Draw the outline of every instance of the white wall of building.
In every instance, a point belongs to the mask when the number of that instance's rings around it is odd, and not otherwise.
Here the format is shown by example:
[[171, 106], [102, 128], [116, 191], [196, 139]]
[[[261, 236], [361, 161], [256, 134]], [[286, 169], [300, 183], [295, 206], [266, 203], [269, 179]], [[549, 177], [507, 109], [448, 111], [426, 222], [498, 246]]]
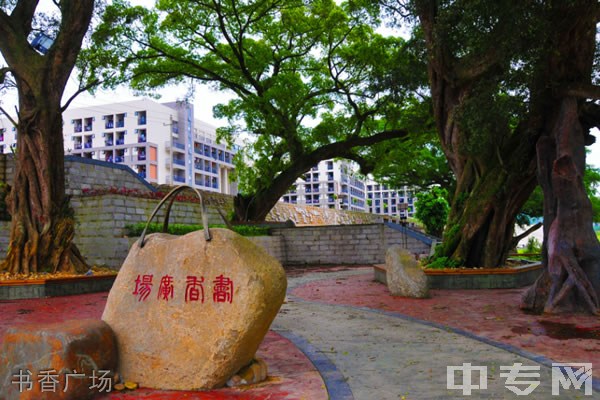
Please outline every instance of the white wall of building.
[[398, 189], [391, 188], [386, 185], [380, 184], [370, 179], [367, 183], [367, 208], [369, 213], [388, 216], [394, 218], [403, 217], [413, 217], [416, 209], [416, 200], [414, 191], [406, 186], [402, 188]]
[[282, 197], [282, 201], [287, 203], [309, 205], [325, 208], [342, 209], [354, 211], [366, 211], [366, 197], [364, 181], [354, 173], [349, 162], [338, 160], [324, 160], [305, 174], [302, 178], [298, 179], [293, 190]]
[[[231, 194], [236, 194], [236, 185], [229, 179], [233, 166], [232, 160], [234, 151], [216, 143], [216, 132], [215, 127], [195, 119], [192, 105], [184, 102], [159, 103], [149, 99], [135, 100], [66, 110], [63, 114], [63, 130], [65, 154], [124, 164], [129, 166], [151, 183], [178, 185], [184, 183], [200, 189]], [[16, 133], [8, 119], [0, 119], [0, 151], [8, 154], [16, 142]]]

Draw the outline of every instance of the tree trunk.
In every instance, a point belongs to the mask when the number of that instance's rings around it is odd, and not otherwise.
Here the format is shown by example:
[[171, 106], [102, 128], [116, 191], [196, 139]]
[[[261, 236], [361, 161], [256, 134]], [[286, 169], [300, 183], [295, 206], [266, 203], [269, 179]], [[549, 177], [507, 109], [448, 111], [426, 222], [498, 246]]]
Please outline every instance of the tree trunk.
[[513, 242], [512, 237], [516, 216], [535, 187], [535, 151], [536, 133], [522, 125], [512, 128], [503, 125], [504, 132], [495, 139], [483, 137], [477, 145], [483, 148], [477, 152], [464, 150], [477, 139], [468, 138], [478, 133], [466, 130], [460, 123], [462, 107], [476, 94], [479, 81], [498, 79], [499, 61], [487, 54], [472, 55], [463, 60], [448, 53], [447, 48], [437, 31], [438, 5], [436, 1], [416, 1], [418, 15], [424, 32], [428, 53], [428, 69], [434, 115], [442, 149], [457, 180], [457, 187], [452, 199], [450, 212], [443, 236], [443, 244], [436, 250], [436, 256], [450, 258], [464, 266], [473, 267], [497, 267], [504, 264]]
[[37, 1], [20, 0], [14, 3], [14, 7], [8, 14], [5, 6], [0, 7], [0, 51], [9, 68], [0, 70], [3, 74], [10, 72], [14, 77], [19, 97], [19, 113], [17, 123], [17, 144], [16, 167], [12, 190], [7, 201], [12, 220], [8, 256], [0, 265], [0, 270], [5, 270], [13, 274], [26, 274], [57, 271], [82, 272], [88, 268], [72, 241], [74, 234], [74, 218], [68, 199], [65, 195], [64, 158], [61, 99], [81, 48], [82, 41], [90, 23], [94, 8], [94, 0], [64, 0], [56, 3], [61, 19], [52, 45], [43, 56], [30, 46], [28, 39], [38, 5]]
[[546, 82], [551, 82], [555, 90], [547, 97], [546, 116], [546, 135], [540, 139], [537, 145], [538, 179], [544, 194], [544, 235], [543, 254], [544, 272], [524, 296], [521, 307], [537, 313], [587, 312], [600, 315], [600, 245], [593, 230], [592, 207], [583, 186], [583, 176], [585, 168], [585, 146], [588, 142], [589, 128], [582, 125], [582, 100], [565, 93], [565, 88], [574, 85], [590, 85], [596, 44], [596, 16], [599, 8], [596, 0], [579, 0], [571, 2], [556, 1], [549, 14], [553, 33], [546, 61]]
[[534, 167], [522, 168], [512, 163], [504, 166], [496, 165], [480, 177], [474, 174], [470, 176], [469, 166], [459, 180], [459, 187], [454, 197], [443, 239], [443, 243], [437, 254], [457, 260], [466, 267], [496, 267], [504, 264], [513, 244], [513, 226], [517, 214], [535, 186], [535, 176]]
[[42, 272], [85, 272], [88, 267], [72, 241], [74, 236], [74, 223], [73, 212], [69, 205], [69, 198], [65, 196], [64, 155], [62, 128], [62, 114], [59, 105], [30, 106], [26, 101], [21, 101], [17, 143], [16, 166], [13, 188], [7, 201], [12, 218], [9, 249], [7, 257], [0, 268], [14, 274], [26, 274]]
[[[284, 194], [285, 194], [301, 175], [316, 165], [321, 161], [337, 157], [358, 160], [361, 158], [355, 154], [353, 150], [358, 147], [372, 145], [387, 140], [404, 137], [409, 133], [404, 129], [383, 131], [370, 136], [352, 136], [344, 140], [327, 144], [310, 151], [303, 150], [299, 151], [299, 155], [293, 158], [291, 162], [287, 164], [283, 170], [270, 180], [260, 182], [261, 187], [253, 188], [253, 195], [238, 194], [234, 199], [234, 222], [263, 222], [270, 211]], [[361, 165], [362, 172], [367, 173], [365, 166]]]
[[540, 277], [524, 296], [522, 308], [539, 313], [589, 312], [593, 314], [600, 314], [600, 246], [592, 226], [592, 207], [583, 185], [583, 174], [585, 167], [584, 133], [579, 122], [577, 101], [572, 98], [564, 98], [553, 136], [540, 139], [538, 149], [539, 181], [544, 193], [545, 202], [544, 221], [544, 262], [546, 268]]

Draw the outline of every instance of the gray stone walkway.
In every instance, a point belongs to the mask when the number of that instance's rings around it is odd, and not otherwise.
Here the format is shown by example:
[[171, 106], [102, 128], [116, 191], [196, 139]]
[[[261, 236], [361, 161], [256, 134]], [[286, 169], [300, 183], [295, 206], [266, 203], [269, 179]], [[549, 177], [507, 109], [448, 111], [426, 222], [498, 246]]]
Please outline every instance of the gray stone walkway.
[[[585, 399], [589, 398], [600, 399], [600, 395], [596, 391], [589, 397], [579, 390], [561, 388], [558, 396], [552, 396], [552, 372], [550, 368], [522, 356], [462, 335], [417, 322], [366, 309], [340, 305], [330, 305], [307, 301], [289, 296], [271, 328], [284, 334], [294, 335], [306, 340], [313, 352], [325, 356], [340, 374], [342, 382], [329, 392], [332, 399], [435, 399]], [[463, 366], [464, 362], [487, 367], [487, 389], [473, 389], [469, 396], [461, 390], [447, 388], [447, 366]], [[516, 396], [506, 386], [506, 378], [501, 376], [501, 366], [510, 366], [518, 362], [525, 366], [540, 366], [539, 378], [516, 378], [516, 382], [539, 381], [540, 385], [528, 396]], [[331, 273], [312, 273], [288, 279], [290, 289], [308, 281], [336, 278], [364, 272], [350, 271]], [[455, 372], [455, 383], [460, 386], [463, 381], [462, 371]], [[473, 372], [472, 385], [478, 385], [479, 372]], [[523, 390], [530, 385], [516, 383], [517, 389]], [[349, 390], [338, 390], [346, 384]]]

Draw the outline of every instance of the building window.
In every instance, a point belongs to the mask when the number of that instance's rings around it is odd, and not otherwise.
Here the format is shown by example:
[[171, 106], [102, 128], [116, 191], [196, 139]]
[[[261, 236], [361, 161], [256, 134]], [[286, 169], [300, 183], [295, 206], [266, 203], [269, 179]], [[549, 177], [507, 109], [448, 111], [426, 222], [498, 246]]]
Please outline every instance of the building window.
[[138, 125], [146, 125], [147, 121], [147, 118], [146, 111], [139, 111], [135, 114], [137, 114], [137, 121]]
[[93, 129], [93, 118], [91, 117], [84, 119], [84, 131], [92, 131]]

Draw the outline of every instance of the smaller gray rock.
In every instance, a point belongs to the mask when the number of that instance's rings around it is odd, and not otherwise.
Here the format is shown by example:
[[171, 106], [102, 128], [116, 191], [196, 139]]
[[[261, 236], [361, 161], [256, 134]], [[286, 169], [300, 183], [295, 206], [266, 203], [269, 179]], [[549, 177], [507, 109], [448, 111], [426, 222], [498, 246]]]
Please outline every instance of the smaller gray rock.
[[427, 277], [419, 265], [413, 254], [404, 249], [400, 245], [396, 245], [389, 248], [386, 253], [386, 276], [388, 288], [390, 292], [393, 296], [399, 296], [415, 298], [425, 298], [429, 297], [429, 293]]

